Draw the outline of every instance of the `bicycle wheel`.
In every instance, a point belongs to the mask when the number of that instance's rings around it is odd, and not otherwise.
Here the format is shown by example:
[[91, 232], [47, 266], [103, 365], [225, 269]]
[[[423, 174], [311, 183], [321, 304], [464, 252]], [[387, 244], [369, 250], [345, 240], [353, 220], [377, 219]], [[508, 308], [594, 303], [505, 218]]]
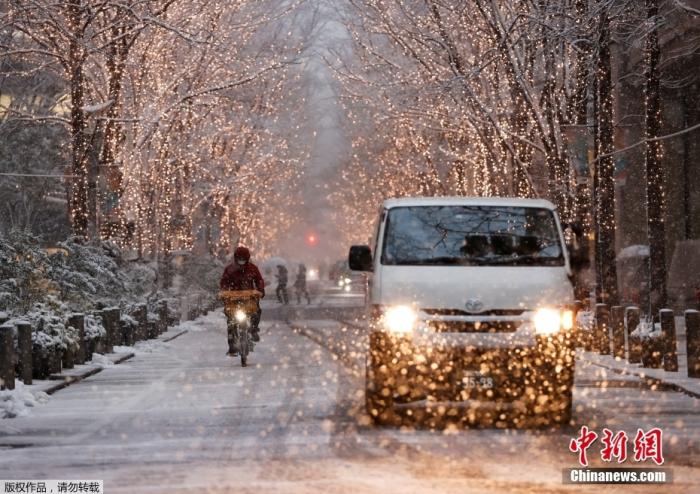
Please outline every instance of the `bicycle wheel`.
[[241, 359], [241, 363], [242, 367], [247, 367], [247, 357], [249, 353], [249, 340], [248, 331], [247, 327], [239, 327], [239, 348]]

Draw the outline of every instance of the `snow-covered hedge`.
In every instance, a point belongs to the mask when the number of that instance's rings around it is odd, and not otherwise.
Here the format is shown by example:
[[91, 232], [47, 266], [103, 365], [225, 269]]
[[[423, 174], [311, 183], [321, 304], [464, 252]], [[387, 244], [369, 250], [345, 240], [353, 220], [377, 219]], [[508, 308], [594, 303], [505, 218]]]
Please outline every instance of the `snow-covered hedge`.
[[661, 323], [653, 323], [649, 320], [644, 319], [639, 322], [639, 325], [629, 334], [633, 337], [642, 340], [646, 339], [661, 338], [662, 336], [661, 327]]
[[106, 336], [106, 330], [103, 325], [102, 318], [98, 316], [90, 314], [86, 314], [84, 318], [84, 333], [87, 340], [99, 338]]
[[122, 326], [136, 327], [138, 323], [129, 315], [136, 302], [148, 301], [149, 320], [157, 320], [159, 299], [168, 299], [169, 320], [176, 320], [179, 307], [177, 288], [181, 287], [187, 293], [202, 293], [202, 299], [211, 298], [216, 292], [223, 265], [212, 258], [205, 257], [190, 261], [184, 269], [184, 276], [180, 277], [181, 284], [170, 289], [158, 291], [158, 262], [125, 261], [118, 247], [108, 242], [88, 243], [76, 238], [70, 238], [49, 248], [44, 247], [35, 235], [22, 231], [12, 231], [6, 234], [0, 233], [0, 311], [12, 321], [24, 320], [32, 324], [34, 345], [37, 349], [61, 351], [70, 348], [77, 348], [77, 330], [66, 326], [68, 318], [73, 312], [85, 313], [85, 337], [89, 340], [105, 337], [106, 332], [100, 316], [90, 315], [93, 310], [106, 307], [121, 307]]
[[86, 311], [98, 304], [107, 306], [118, 305], [125, 300], [136, 297], [136, 287], [143, 285], [142, 277], [148, 270], [133, 266], [137, 272], [131, 277], [122, 262], [119, 248], [109, 243], [91, 244], [72, 238], [58, 244], [52, 249], [45, 250], [35, 236], [23, 231], [12, 231], [6, 235], [0, 235], [0, 309], [16, 315], [27, 312], [37, 303], [44, 302], [53, 294], [73, 310]]
[[114, 246], [104, 242], [97, 245], [85, 244], [75, 239], [70, 239], [59, 244], [56, 253], [50, 256], [50, 277], [60, 291], [62, 299], [66, 301], [74, 308], [84, 310], [99, 302], [108, 305], [119, 303], [120, 299], [130, 295], [128, 278], [120, 266], [120, 251]]
[[78, 331], [74, 328], [66, 325], [66, 314], [56, 310], [55, 306], [53, 307], [47, 304], [38, 304], [22, 317], [23, 320], [32, 324], [32, 340], [33, 346], [46, 352], [53, 351], [64, 351], [68, 349], [77, 351], [79, 347], [79, 338]]
[[124, 266], [126, 276], [127, 289], [136, 297], [141, 297], [146, 296], [154, 291], [157, 284], [158, 277], [157, 270], [157, 263], [131, 262]]
[[0, 233], [0, 310], [11, 313], [28, 310], [34, 303], [43, 299], [46, 295], [49, 283], [48, 274], [48, 256], [39, 244], [38, 239], [29, 233], [19, 230], [15, 230], [4, 236]]

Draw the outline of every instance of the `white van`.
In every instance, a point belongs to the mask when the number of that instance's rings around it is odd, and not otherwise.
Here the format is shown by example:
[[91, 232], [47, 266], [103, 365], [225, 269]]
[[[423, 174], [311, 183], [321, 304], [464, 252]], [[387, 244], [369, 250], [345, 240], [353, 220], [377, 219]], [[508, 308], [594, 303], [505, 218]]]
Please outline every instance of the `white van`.
[[393, 424], [442, 416], [474, 422], [529, 424], [534, 416], [537, 423], [570, 422], [574, 365], [572, 329], [574, 319], [573, 268], [583, 267], [586, 262], [583, 253], [571, 258], [565, 245], [563, 229], [552, 202], [537, 199], [440, 197], [392, 199], [385, 201], [379, 215], [373, 246], [352, 246], [349, 257], [350, 268], [369, 274], [370, 350], [367, 359], [366, 400], [368, 413], [375, 421]]

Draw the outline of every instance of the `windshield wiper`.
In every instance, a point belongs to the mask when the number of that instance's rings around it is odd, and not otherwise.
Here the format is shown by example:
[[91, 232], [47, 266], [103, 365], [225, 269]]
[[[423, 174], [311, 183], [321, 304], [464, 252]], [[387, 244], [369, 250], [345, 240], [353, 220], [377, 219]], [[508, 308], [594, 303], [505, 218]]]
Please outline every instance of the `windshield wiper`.
[[429, 258], [419, 259], [401, 259], [396, 261], [395, 264], [400, 265], [468, 265], [470, 261], [462, 258], [447, 256], [442, 256], [440, 257]]
[[551, 265], [562, 259], [559, 257], [541, 257], [537, 255], [520, 255], [522, 256], [503, 257], [490, 259], [490, 264], [499, 265], [507, 265], [511, 264], [516, 265], [520, 264], [527, 265], [535, 265], [539, 264], [544, 265]]
[[411, 265], [415, 266], [440, 265], [477, 266], [516, 265], [556, 265], [561, 259], [561, 257], [540, 257], [536, 255], [508, 256], [491, 257], [471, 257], [465, 258], [449, 256], [444, 256], [429, 258], [400, 259], [392, 263], [395, 265]]

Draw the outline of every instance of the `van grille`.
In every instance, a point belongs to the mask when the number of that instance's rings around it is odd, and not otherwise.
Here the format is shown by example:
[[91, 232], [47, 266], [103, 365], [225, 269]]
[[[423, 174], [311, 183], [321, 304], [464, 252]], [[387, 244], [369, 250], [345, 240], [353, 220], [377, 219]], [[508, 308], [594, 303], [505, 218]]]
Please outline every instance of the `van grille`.
[[473, 313], [458, 309], [438, 309], [431, 308], [427, 309], [421, 309], [421, 311], [426, 313], [426, 314], [438, 316], [515, 316], [523, 314], [526, 310], [522, 309], [497, 309], [485, 311], [477, 313]]
[[518, 327], [521, 325], [522, 321], [456, 321], [442, 321], [432, 320], [427, 322], [429, 328], [436, 332], [455, 333], [511, 333], [517, 331]]

